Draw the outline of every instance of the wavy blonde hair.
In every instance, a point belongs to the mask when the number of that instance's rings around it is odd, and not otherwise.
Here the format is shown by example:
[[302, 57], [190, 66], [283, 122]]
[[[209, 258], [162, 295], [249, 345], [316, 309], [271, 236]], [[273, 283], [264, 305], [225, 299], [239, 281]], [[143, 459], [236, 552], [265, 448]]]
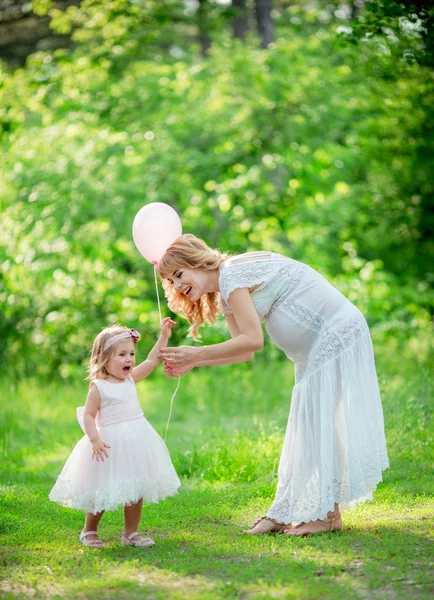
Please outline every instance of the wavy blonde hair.
[[168, 279], [173, 277], [175, 271], [181, 269], [199, 269], [207, 271], [218, 270], [222, 262], [227, 259], [228, 255], [211, 248], [202, 240], [191, 234], [184, 234], [175, 240], [160, 260], [156, 269], [162, 280], [166, 298], [170, 309], [175, 313], [186, 318], [191, 325], [189, 329], [189, 335], [195, 338], [200, 338], [198, 328], [206, 322], [212, 324], [221, 311], [218, 303], [219, 299], [219, 292], [208, 292], [193, 303], [189, 298], [175, 289]]
[[93, 380], [96, 379], [104, 379], [107, 374], [105, 367], [110, 358], [114, 353], [119, 344], [127, 341], [125, 338], [114, 343], [104, 351], [103, 348], [108, 339], [114, 336], [129, 330], [128, 328], [117, 324], [104, 328], [97, 336], [94, 341], [91, 353], [90, 364], [88, 370], [88, 375], [87, 379]]

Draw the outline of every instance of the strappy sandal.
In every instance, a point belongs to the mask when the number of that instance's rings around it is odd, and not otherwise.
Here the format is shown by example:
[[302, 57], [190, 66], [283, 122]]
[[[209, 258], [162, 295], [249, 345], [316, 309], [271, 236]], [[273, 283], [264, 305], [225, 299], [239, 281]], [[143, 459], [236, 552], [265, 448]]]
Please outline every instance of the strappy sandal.
[[[141, 536], [136, 531], [128, 536], [122, 534], [121, 539], [121, 545], [137, 547], [142, 547], [140, 548], [149, 547], [155, 545], [155, 541], [151, 537], [147, 536]], [[136, 538], [141, 538], [139, 540]]]
[[80, 535], [79, 539], [84, 546], [89, 547], [101, 549], [105, 547], [103, 543], [99, 538], [94, 540], [89, 540], [88, 537], [92, 535], [94, 535], [98, 536], [97, 531], [89, 531], [85, 532], [83, 531]]
[[[252, 526], [249, 530], [244, 530], [242, 534], [255, 535], [260, 535], [270, 533], [281, 533], [284, 529], [288, 527], [288, 524], [280, 523], [271, 518], [264, 516], [257, 520]], [[266, 531], [251, 532], [259, 523], [267, 521], [273, 524], [274, 527]]]
[[335, 524], [336, 520], [341, 520], [342, 515], [339, 513], [333, 517], [328, 518], [324, 519], [319, 519], [315, 522], [319, 522], [323, 524], [328, 525], [328, 529], [324, 530], [316, 531], [309, 531], [309, 530], [298, 533], [294, 532], [298, 529], [306, 525], [307, 524], [303, 522], [292, 528], [287, 526], [283, 529], [283, 533], [295, 537], [302, 537], [324, 533], [334, 532], [342, 530], [342, 521], [339, 526]]

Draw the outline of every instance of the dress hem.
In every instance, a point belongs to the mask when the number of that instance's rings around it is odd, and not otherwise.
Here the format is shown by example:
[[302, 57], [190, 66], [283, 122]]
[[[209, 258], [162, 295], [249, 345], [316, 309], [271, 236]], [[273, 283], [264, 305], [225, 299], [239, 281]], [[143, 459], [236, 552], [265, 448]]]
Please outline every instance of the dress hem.
[[[287, 525], [292, 523], [295, 524], [309, 522], [327, 518], [327, 512], [334, 512], [334, 504], [339, 504], [341, 512], [352, 509], [357, 505], [373, 499], [372, 496], [379, 484], [383, 482], [382, 475], [377, 482], [367, 487], [367, 489], [362, 493], [357, 495], [357, 497], [352, 499], [333, 499], [328, 503], [324, 509], [319, 512], [312, 514], [302, 518], [282, 519], [280, 515], [278, 516], [273, 512], [271, 510], [266, 513], [266, 517], [270, 519]], [[381, 468], [381, 472], [389, 468], [389, 463]]]
[[[85, 497], [81, 494], [62, 493], [54, 488], [49, 495], [50, 500], [62, 506], [78, 510], [82, 510], [89, 513], [97, 514], [103, 511], [114, 511], [126, 505], [136, 504], [141, 498], [145, 504], [156, 504], [165, 499], [176, 495], [181, 485], [181, 481], [178, 484], [166, 486], [162, 488], [152, 491], [140, 489], [131, 490], [129, 494], [120, 494], [115, 496], [108, 500], [101, 499], [98, 501], [94, 498]], [[66, 482], [58, 480], [55, 487], [64, 487]]]

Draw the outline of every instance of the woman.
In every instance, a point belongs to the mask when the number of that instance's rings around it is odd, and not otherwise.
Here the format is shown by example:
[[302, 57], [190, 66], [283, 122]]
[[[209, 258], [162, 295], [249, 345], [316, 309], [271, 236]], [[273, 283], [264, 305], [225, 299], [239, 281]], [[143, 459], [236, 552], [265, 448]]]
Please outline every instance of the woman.
[[231, 257], [210, 248], [201, 240], [189, 233], [176, 239], [157, 265], [171, 310], [186, 317], [191, 324], [191, 333], [196, 337], [199, 326], [206, 321], [213, 323], [220, 309], [225, 315], [232, 339], [218, 344], [197, 347], [185, 346], [162, 349], [167, 375], [183, 375], [194, 367], [227, 364], [250, 360], [264, 346], [261, 321], [265, 320], [267, 331], [273, 341], [295, 364], [295, 383], [286, 433], [279, 466], [279, 478], [275, 500], [266, 514], [245, 533], [260, 534], [277, 531], [297, 536], [342, 529], [340, 506], [346, 507], [371, 497], [388, 465], [382, 409], [369, 330], [361, 312], [319, 274], [307, 265], [272, 252], [253, 252]]

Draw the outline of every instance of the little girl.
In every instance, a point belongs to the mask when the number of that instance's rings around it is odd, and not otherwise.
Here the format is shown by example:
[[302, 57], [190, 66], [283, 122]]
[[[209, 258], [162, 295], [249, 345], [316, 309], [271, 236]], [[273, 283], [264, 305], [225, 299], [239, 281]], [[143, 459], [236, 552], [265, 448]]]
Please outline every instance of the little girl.
[[98, 548], [105, 547], [97, 535], [98, 524], [105, 510], [115, 510], [119, 505], [124, 505], [124, 527], [120, 544], [138, 547], [152, 546], [155, 542], [148, 536], [140, 536], [137, 531], [141, 515], [143, 502], [153, 503], [176, 494], [180, 484], [164, 442], [145, 418], [139, 404], [135, 384], [149, 375], [159, 364], [158, 354], [161, 348], [167, 345], [174, 322], [169, 317], [163, 320], [159, 339], [144, 362], [135, 367], [135, 346], [140, 336], [135, 330], [117, 326], [108, 327], [99, 333], [93, 344], [90, 366], [90, 385], [85, 407], [77, 408], [77, 415], [86, 434], [76, 445], [49, 495], [49, 499], [62, 505], [86, 511], [85, 526], [79, 538], [83, 545]]

